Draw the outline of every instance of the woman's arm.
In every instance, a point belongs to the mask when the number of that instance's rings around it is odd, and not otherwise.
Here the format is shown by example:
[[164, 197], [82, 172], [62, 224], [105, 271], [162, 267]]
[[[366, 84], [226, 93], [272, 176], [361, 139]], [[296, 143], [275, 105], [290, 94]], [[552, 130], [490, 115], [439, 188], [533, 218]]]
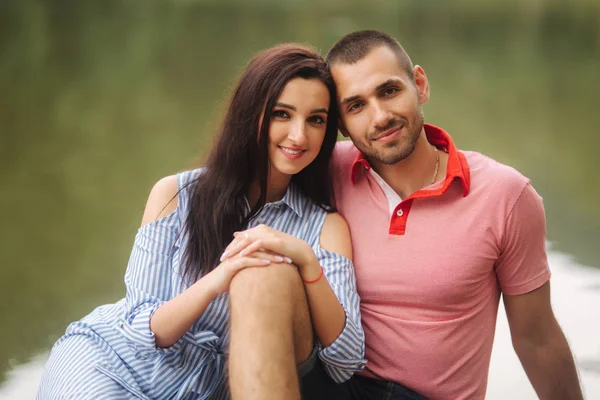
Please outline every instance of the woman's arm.
[[187, 332], [216, 296], [228, 290], [232, 278], [240, 270], [251, 267], [263, 267], [269, 265], [275, 256], [271, 256], [264, 254], [255, 254], [250, 257], [244, 257], [240, 256], [224, 261], [212, 271], [200, 279], [196, 283], [174, 298], [160, 306], [154, 313], [150, 321], [150, 329], [155, 334], [156, 346], [161, 347], [168, 347], [177, 342]]
[[[316, 257], [309, 265], [304, 266], [300, 272], [303, 279], [314, 329], [319, 340], [323, 347], [329, 347], [339, 336], [346, 325], [346, 315], [342, 306], [325, 276], [313, 283], [305, 283], [315, 280], [321, 273], [322, 267]], [[326, 216], [320, 236], [320, 243], [322, 248], [352, 260], [352, 251], [349, 230], [345, 221], [338, 213], [331, 213]]]
[[[159, 305], [151, 315], [149, 324], [150, 330], [154, 336], [156, 346], [164, 348], [168, 347], [180, 340], [202, 314], [217, 295], [226, 291], [233, 276], [240, 270], [244, 268], [268, 265], [275, 257], [259, 252], [251, 257], [236, 257], [224, 262], [176, 297]], [[162, 179], [155, 185], [150, 194], [142, 220], [142, 228], [147, 225], [158, 222], [174, 213], [178, 205], [178, 187], [176, 175]], [[142, 265], [138, 272], [138, 281], [147, 281], [156, 278], [161, 281], [168, 281], [171, 277], [153, 276], [154, 270], [153, 266], [144, 269]], [[154, 236], [164, 241], [172, 235], [162, 235], [160, 233]], [[173, 245], [166, 242], [161, 246], [160, 240], [157, 247], [168, 247]], [[150, 282], [156, 285], [158, 282]], [[163, 275], [167, 272], [163, 270]]]

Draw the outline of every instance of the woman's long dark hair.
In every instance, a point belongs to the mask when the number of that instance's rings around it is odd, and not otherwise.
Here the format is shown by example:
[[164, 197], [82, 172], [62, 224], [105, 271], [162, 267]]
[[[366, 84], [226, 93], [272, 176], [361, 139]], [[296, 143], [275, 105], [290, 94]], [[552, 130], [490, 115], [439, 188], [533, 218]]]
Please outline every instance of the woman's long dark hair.
[[[262, 52], [253, 58], [244, 71], [234, 91], [219, 131], [218, 139], [207, 160], [204, 172], [192, 183], [188, 214], [183, 231], [187, 238], [187, 245], [183, 254], [182, 274], [189, 284], [216, 267], [223, 251], [233, 238], [233, 233], [246, 227], [250, 219], [258, 213], [265, 204], [268, 176], [270, 165], [268, 150], [271, 113], [285, 85], [293, 78], [317, 79], [326, 85], [330, 93], [330, 100], [325, 137], [320, 152], [311, 164], [292, 177], [291, 181], [309, 198], [324, 209], [329, 210], [332, 194], [329, 163], [336, 140], [338, 116], [334, 83], [322, 57], [309, 47], [296, 44], [283, 44]], [[260, 198], [248, 213], [245, 197], [248, 193], [251, 185], [257, 179], [260, 187]]]

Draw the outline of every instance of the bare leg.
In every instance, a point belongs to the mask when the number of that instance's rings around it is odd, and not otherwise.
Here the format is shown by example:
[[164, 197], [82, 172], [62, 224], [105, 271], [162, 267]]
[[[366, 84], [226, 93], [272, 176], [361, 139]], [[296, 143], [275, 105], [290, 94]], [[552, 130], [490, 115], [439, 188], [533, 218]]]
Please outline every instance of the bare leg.
[[240, 271], [233, 279], [230, 286], [231, 320], [230, 352], [229, 359], [229, 377], [232, 399], [300, 399], [299, 385], [296, 365], [309, 357], [313, 344], [313, 334], [304, 287], [296, 269], [287, 265], [276, 264], [263, 268], [251, 268]]

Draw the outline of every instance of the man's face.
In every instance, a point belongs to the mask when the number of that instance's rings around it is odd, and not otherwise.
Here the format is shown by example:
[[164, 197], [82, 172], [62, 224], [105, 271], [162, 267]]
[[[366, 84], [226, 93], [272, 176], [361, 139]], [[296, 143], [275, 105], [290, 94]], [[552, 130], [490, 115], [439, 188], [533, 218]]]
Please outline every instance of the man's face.
[[334, 63], [330, 69], [336, 84], [343, 134], [350, 137], [355, 145], [369, 160], [386, 164], [394, 164], [408, 157], [413, 151], [423, 126], [422, 104], [428, 100], [429, 91], [426, 77], [421, 67], [414, 67], [414, 82], [406, 73], [392, 50], [386, 46], [381, 46], [374, 49], [358, 62], [354, 64]]

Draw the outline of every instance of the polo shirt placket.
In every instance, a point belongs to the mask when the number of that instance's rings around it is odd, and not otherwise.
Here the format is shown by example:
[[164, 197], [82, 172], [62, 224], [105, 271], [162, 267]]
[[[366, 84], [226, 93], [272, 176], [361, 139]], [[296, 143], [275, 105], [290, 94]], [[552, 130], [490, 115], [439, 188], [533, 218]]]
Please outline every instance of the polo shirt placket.
[[[468, 164], [463, 154], [458, 152], [450, 136], [443, 130], [437, 127], [429, 125], [425, 131], [429, 143], [435, 146], [441, 151], [448, 153], [448, 161], [446, 177], [441, 185], [437, 182], [429, 186], [434, 186], [434, 189], [423, 188], [415, 192], [399, 203], [391, 214], [389, 229], [389, 235], [405, 235], [407, 227], [407, 222], [414, 200], [435, 197], [443, 195], [447, 190], [455, 179], [459, 180], [463, 187], [463, 196], [468, 196], [470, 185], [470, 173]], [[361, 167], [368, 171], [372, 168], [363, 153], [358, 153], [352, 165], [351, 174], [352, 183], [355, 184], [356, 174]], [[381, 183], [377, 182], [380, 187]]]

